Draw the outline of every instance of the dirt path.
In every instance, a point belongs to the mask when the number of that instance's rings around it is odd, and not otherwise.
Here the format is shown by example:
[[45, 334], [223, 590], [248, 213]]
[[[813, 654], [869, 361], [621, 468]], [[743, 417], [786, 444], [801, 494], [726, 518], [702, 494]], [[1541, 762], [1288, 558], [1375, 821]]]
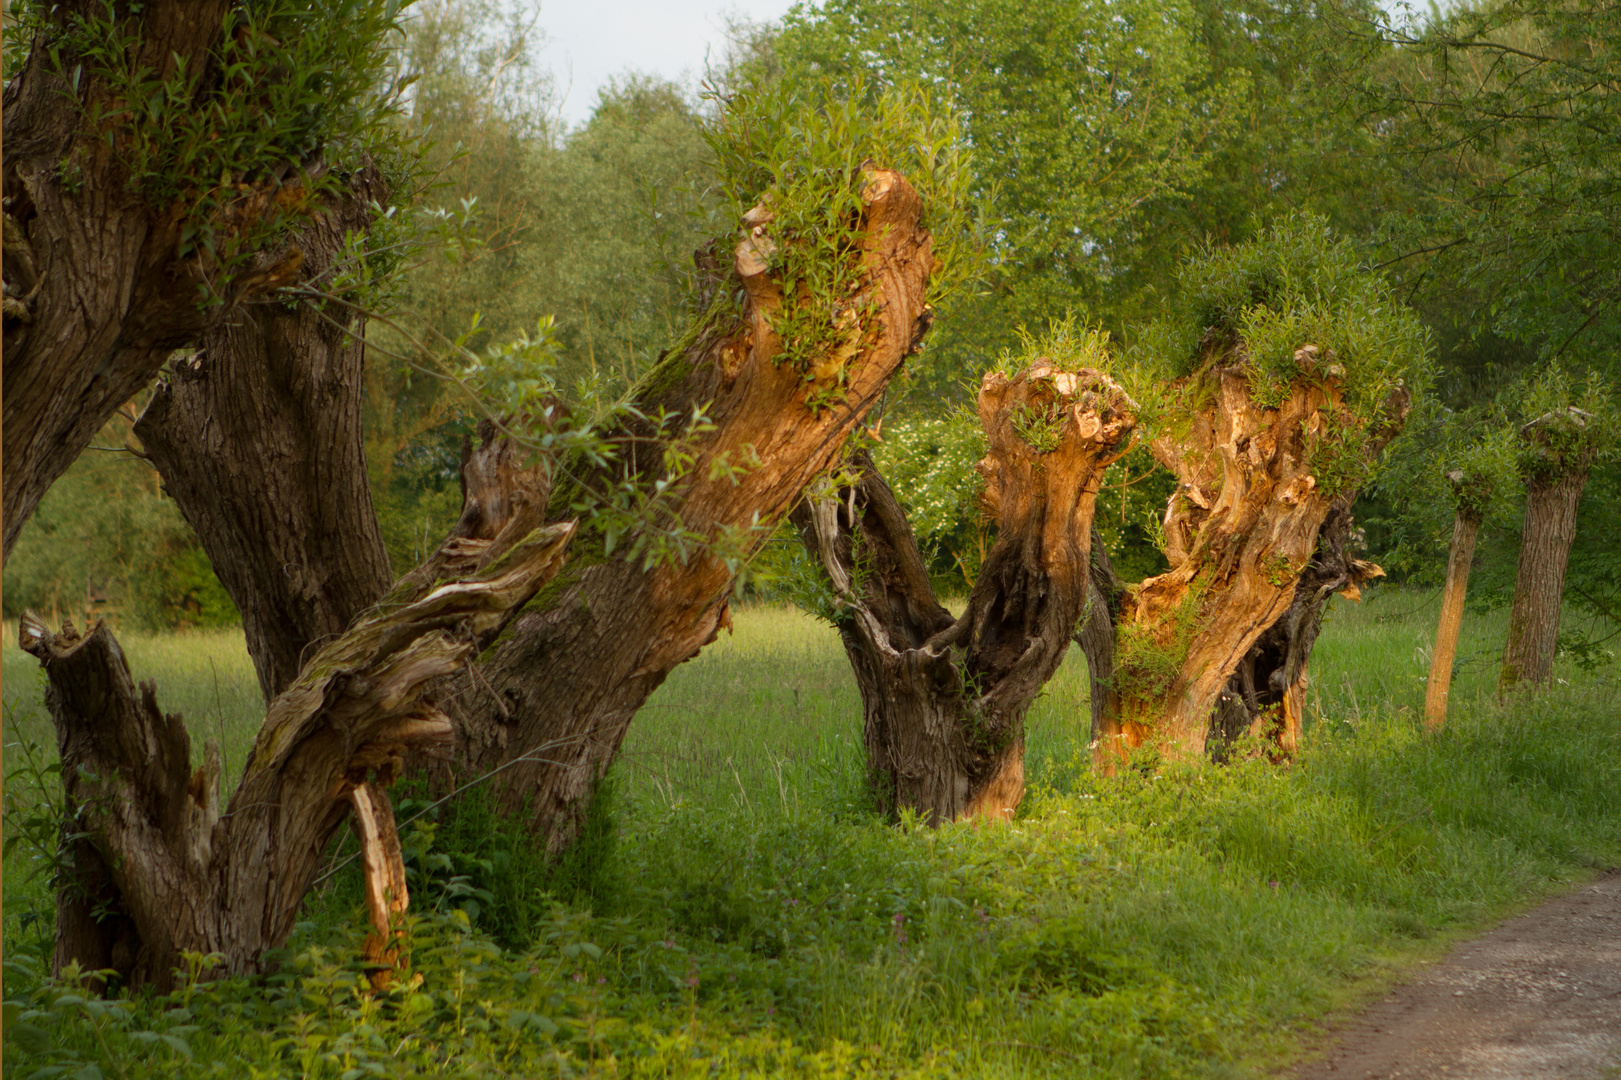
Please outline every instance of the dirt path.
[[1297, 1080], [1385, 1080], [1389, 1078], [1447, 1078], [1451, 1080], [1583, 1080], [1621, 1076], [1621, 872], [1613, 872], [1568, 896], [1553, 900], [1481, 937], [1459, 944], [1449, 955], [1341, 1029], [1326, 1059], [1309, 1063], [1296, 1074]]

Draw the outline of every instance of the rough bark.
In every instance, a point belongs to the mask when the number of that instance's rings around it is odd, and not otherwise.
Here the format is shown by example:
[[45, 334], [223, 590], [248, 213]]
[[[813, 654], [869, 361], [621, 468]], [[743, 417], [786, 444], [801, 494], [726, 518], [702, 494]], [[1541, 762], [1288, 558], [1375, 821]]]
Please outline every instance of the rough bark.
[[1581, 408], [1567, 407], [1549, 412], [1523, 425], [1519, 434], [1525, 448], [1520, 467], [1527, 486], [1527, 499], [1508, 634], [1499, 679], [1499, 695], [1521, 684], [1544, 685], [1550, 681], [1557, 648], [1565, 576], [1575, 532], [1578, 505], [1596, 457], [1603, 424]]
[[[1094, 753], [1101, 768], [1111, 769], [1136, 748], [1151, 743], [1172, 759], [1203, 756], [1213, 730], [1225, 741], [1239, 729], [1271, 738], [1281, 754], [1292, 753], [1300, 730], [1306, 663], [1329, 595], [1383, 572], [1346, 554], [1352, 492], [1325, 494], [1311, 470], [1312, 452], [1331, 430], [1365, 426], [1343, 408], [1336, 372], [1308, 346], [1296, 353], [1296, 362], [1312, 376], [1297, 380], [1277, 407], [1261, 407], [1251, 399], [1243, 355], [1217, 355], [1202, 370], [1172, 386], [1192, 404], [1188, 425], [1168, 430], [1151, 443], [1153, 455], [1181, 481], [1168, 503], [1164, 529], [1170, 570], [1129, 590], [1117, 626], [1114, 682], [1119, 714], [1104, 718]], [[1385, 406], [1386, 426], [1365, 436], [1371, 454], [1393, 435], [1406, 415], [1406, 394], [1399, 391]], [[1336, 513], [1338, 524], [1319, 539], [1325, 524]]]
[[[848, 434], [862, 421], [923, 335], [931, 319], [925, 296], [933, 264], [930, 235], [919, 227], [920, 201], [911, 186], [895, 172], [877, 171], [868, 176], [857, 256], [865, 270], [853, 292], [829, 313], [841, 336], [803, 373], [782, 362], [773, 315], [799, 287], [775, 280], [768, 269], [770, 213], [759, 207], [744, 218], [745, 234], [716, 295], [742, 295], [742, 315], [706, 318], [682, 346], [670, 352], [637, 390], [637, 405], [649, 417], [662, 408], [681, 416], [704, 404], [715, 428], [694, 438], [692, 466], [676, 479], [669, 500], [671, 523], [712, 541], [733, 535], [732, 555], [746, 558], [799, 498], [806, 484], [836, 462]], [[620, 555], [576, 561], [492, 651], [476, 679], [464, 680], [453, 707], [463, 738], [462, 766], [479, 770], [505, 765], [498, 793], [509, 810], [526, 812], [551, 851], [558, 851], [579, 833], [597, 783], [604, 776], [636, 711], [675, 666], [695, 655], [725, 624], [737, 563], [706, 547], [679, 561], [634, 562]], [[626, 471], [649, 487], [664, 476], [661, 448], [632, 429], [624, 440]], [[843, 386], [828, 404], [817, 405], [830, 386]], [[739, 475], [721, 466], [756, 462]], [[601, 552], [601, 536], [582, 539]]]
[[1432, 661], [1426, 689], [1425, 721], [1433, 730], [1442, 727], [1446, 720], [1450, 687], [1460, 634], [1472, 558], [1482, 522], [1482, 515], [1462, 507], [1456, 518], [1450, 547], [1437, 633], [1432, 652]]
[[1549, 477], [1532, 477], [1527, 483], [1527, 500], [1508, 632], [1499, 681], [1499, 692], [1506, 692], [1521, 684], [1542, 685], [1550, 682], [1557, 648], [1566, 569], [1576, 527], [1577, 509], [1588, 478], [1586, 469], [1578, 473]]
[[1113, 686], [1115, 624], [1124, 592], [1124, 585], [1115, 573], [1100, 532], [1094, 524], [1091, 534], [1091, 585], [1085, 610], [1074, 640], [1082, 650], [1088, 665], [1090, 697], [1090, 745], [1094, 750], [1118, 721], [1119, 702]]
[[1356, 534], [1351, 508], [1357, 494], [1353, 489], [1336, 497], [1319, 529], [1311, 560], [1296, 582], [1288, 607], [1246, 652], [1215, 703], [1205, 746], [1215, 760], [1225, 760], [1241, 738], [1261, 739], [1274, 757], [1289, 758], [1297, 752], [1302, 735], [1310, 656], [1320, 631], [1327, 604], [1336, 593], [1358, 601], [1361, 585], [1384, 574], [1382, 568], [1352, 556]]
[[[94, 74], [94, 64], [80, 64], [58, 36], [73, 16], [102, 14], [100, 5], [79, 0], [49, 7], [48, 27], [4, 92], [3, 361], [3, 552], [8, 555], [20, 529], [53, 481], [64, 472], [116, 410], [149, 383], [173, 350], [189, 344], [226, 314], [238, 299], [283, 283], [298, 269], [298, 248], [280, 245], [223, 283], [198, 259], [179, 257], [186, 219], [184, 199], [165, 209], [152, 206], [136, 191], [127, 167], [113, 146], [85, 120], [86, 109], [118, 109], [117, 92]], [[153, 0], [128, 18], [139, 21], [138, 44], [127, 62], [164, 78], [179, 64], [206, 75], [229, 3], [218, 0]], [[281, 211], [278, 183], [266, 182], [242, 199], [229, 229]], [[224, 294], [220, 303], [200, 304], [205, 282]], [[81, 69], [76, 85], [62, 73]]]
[[[1090, 369], [1067, 374], [1042, 360], [1013, 381], [996, 372], [986, 376], [978, 399], [989, 451], [978, 467], [986, 479], [985, 502], [998, 523], [997, 539], [981, 568], [962, 617], [954, 621], [935, 597], [915, 537], [895, 497], [865, 454], [857, 458], [862, 477], [856, 488], [812, 497], [794, 514], [808, 548], [820, 561], [831, 583], [839, 630], [863, 697], [866, 756], [875, 788], [891, 810], [912, 809], [932, 824], [972, 817], [1008, 820], [1024, 794], [1024, 720], [1030, 704], [1057, 668], [1095, 589], [1091, 565], [1092, 517], [1103, 470], [1127, 450], [1135, 426], [1134, 403], [1107, 377]], [[1040, 447], [1027, 438], [1032, 424], [1047, 425]]]
[[[172, 363], [134, 429], [166, 488], [189, 522], [242, 616], [248, 647], [267, 702], [292, 681], [310, 645], [330, 639], [387, 591], [393, 578], [376, 520], [365, 461], [361, 422], [364, 388], [363, 320], [340, 308], [321, 312], [313, 304], [272, 300], [248, 305], [201, 336], [197, 354]], [[372, 204], [387, 200], [387, 188], [376, 168], [368, 166], [299, 231], [296, 244], [305, 254], [299, 278], [310, 282], [327, 275], [348, 234], [369, 227]]]
[[162, 713], [152, 684], [135, 685], [118, 643], [103, 622], [82, 638], [69, 627], [55, 634], [30, 613], [22, 622], [22, 646], [40, 659], [48, 675], [47, 703], [55, 721], [76, 871], [59, 889], [55, 964], [114, 969], [127, 984], [167, 988], [184, 951], [222, 954], [225, 974], [257, 971], [265, 951], [284, 942], [331, 836], [353, 807], [363, 809], [364, 867], [374, 929], [373, 958], [388, 960], [390, 918], [406, 903], [403, 870], [385, 787], [397, 775], [406, 752], [453, 741], [451, 722], [426, 697], [442, 679], [462, 667], [558, 569], [574, 526], [566, 523], [535, 531], [515, 546], [490, 546], [476, 575], [431, 590], [406, 589], [314, 654], [288, 689], [273, 701], [229, 806], [219, 813], [220, 754], [211, 743], [194, 772], [188, 730], [179, 716]]

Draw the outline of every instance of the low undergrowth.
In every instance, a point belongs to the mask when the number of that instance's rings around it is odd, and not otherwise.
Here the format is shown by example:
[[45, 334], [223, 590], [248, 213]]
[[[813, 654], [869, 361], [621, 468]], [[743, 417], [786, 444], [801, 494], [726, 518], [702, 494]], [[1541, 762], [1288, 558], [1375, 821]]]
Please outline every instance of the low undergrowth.
[[1621, 716], [1614, 682], [1597, 679], [1498, 706], [1484, 699], [1461, 709], [1445, 732], [1432, 734], [1397, 704], [1334, 708], [1310, 730], [1302, 759], [1286, 769], [1255, 761], [1219, 768], [1094, 778], [1077, 741], [1032, 758], [1033, 787], [1012, 826], [927, 828], [885, 823], [864, 809], [858, 756], [842, 749], [803, 769], [780, 762], [770, 783], [746, 783], [733, 765], [684, 790], [620, 774], [582, 852], [564, 867], [547, 867], [477, 802], [426, 813], [408, 828], [413, 894], [410, 964], [389, 991], [369, 994], [358, 951], [364, 923], [352, 866], [323, 883], [272, 977], [192, 982], [172, 996], [95, 999], [73, 978], [48, 980], [49, 920], [22, 926], [16, 894], [7, 895], [5, 1068], [19, 1076], [141, 1077], [588, 1076], [661, 1077], [1210, 1076], [1251, 1074], [1287, 1054], [1299, 1029], [1388, 973], [1495, 914], [1621, 859]]

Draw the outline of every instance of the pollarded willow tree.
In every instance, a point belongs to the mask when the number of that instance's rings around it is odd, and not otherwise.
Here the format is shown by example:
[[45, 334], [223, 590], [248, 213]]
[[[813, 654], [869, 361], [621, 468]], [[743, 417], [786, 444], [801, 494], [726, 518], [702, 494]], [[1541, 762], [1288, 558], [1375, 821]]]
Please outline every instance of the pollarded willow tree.
[[983, 503], [996, 522], [997, 538], [981, 567], [962, 615], [953, 619], [934, 592], [916, 537], [899, 502], [866, 453], [857, 454], [843, 483], [813, 491], [793, 517], [828, 587], [809, 602], [838, 628], [862, 694], [868, 767], [876, 789], [890, 809], [910, 808], [933, 824], [969, 817], [1008, 820], [1024, 794], [1024, 720], [1030, 705], [1061, 662], [1091, 594], [1092, 517], [1103, 471], [1129, 448], [1135, 426], [1135, 402], [1099, 368], [1107, 359], [1106, 334], [1077, 334], [1065, 323], [1050, 340], [1036, 344], [1030, 356], [983, 377], [977, 410], [988, 448], [978, 467], [984, 479]]
[[1116, 626], [1107, 705], [1094, 717], [1095, 753], [1105, 768], [1147, 744], [1171, 757], [1190, 758], [1246, 734], [1266, 738], [1283, 754], [1293, 753], [1300, 735], [1309, 658], [1328, 599], [1337, 591], [1356, 597], [1359, 584], [1383, 571], [1354, 557], [1351, 502], [1406, 418], [1412, 393], [1427, 383], [1428, 340], [1416, 317], [1393, 299], [1388, 286], [1318, 219], [1296, 218], [1244, 246], [1208, 252], [1181, 270], [1179, 310], [1147, 332], [1135, 350], [1142, 365], [1136, 385], [1161, 388], [1155, 400], [1143, 389], [1152, 454], [1179, 480], [1164, 517], [1164, 549], [1171, 569], [1125, 590]]
[[1445, 723], [1467, 589], [1476, 543], [1490, 503], [1496, 492], [1496, 475], [1474, 462], [1465, 462], [1445, 474], [1450, 492], [1450, 501], [1455, 507], [1455, 520], [1450, 542], [1437, 631], [1432, 650], [1430, 670], [1426, 685], [1425, 720], [1431, 728], [1440, 728]]
[[[837, 624], [863, 695], [869, 769], [892, 809], [913, 809], [933, 822], [1010, 813], [1022, 791], [1023, 717], [1073, 635], [1088, 657], [1096, 763], [1108, 772], [1143, 747], [1190, 759], [1250, 735], [1271, 741], [1274, 754], [1293, 754], [1300, 735], [1307, 665], [1328, 599], [1383, 572], [1355, 556], [1351, 503], [1408, 414], [1411, 390], [1427, 381], [1428, 340], [1418, 321], [1319, 219], [1286, 221], [1257, 242], [1210, 252], [1183, 268], [1178, 310], [1147, 332], [1124, 360], [1113, 358], [1099, 334], [1077, 343], [1062, 323], [1050, 352], [1010, 382], [1004, 372], [986, 376], [978, 404], [988, 452], [979, 466], [998, 536], [958, 620], [938, 603], [901, 502], [863, 456], [844, 488], [810, 497], [795, 517], [829, 592], [807, 604]], [[1169, 571], [1133, 586], [1120, 583], [1098, 546], [1091, 516], [1103, 468], [1125, 452], [1139, 424], [1157, 461], [1179, 479], [1163, 522]], [[1119, 384], [1096, 368], [1122, 371]]]
[[[283, 619], [313, 582], [349, 582], [360, 595], [370, 569], [332, 541], [303, 547], [299, 573], [263, 574], [290, 540], [277, 526], [304, 527], [330, 494], [364, 481], [359, 454], [314, 451], [310, 468], [285, 470], [273, 452], [255, 469], [254, 446], [298, 450], [300, 429], [358, 440], [358, 396], [320, 392], [322, 370], [181, 362], [143, 419], [157, 464], [211, 556], [242, 572], [221, 574], [233, 591], [247, 578], [263, 602], [242, 605], [270, 711], [230, 811], [217, 816], [217, 767], [191, 771], [184, 723], [159, 711], [153, 688], [138, 689], [104, 625], [83, 638], [30, 622], [28, 645], [44, 661], [78, 841], [60, 891], [57, 959], [162, 985], [181, 951], [221, 952], [230, 971], [251, 971], [285, 936], [328, 837], [351, 811], [364, 841], [377, 958], [387, 959], [389, 920], [406, 898], [385, 786], [425, 748], [439, 748], [460, 772], [492, 774], [507, 806], [532, 813], [537, 834], [555, 851], [575, 836], [632, 716], [668, 672], [716, 636], [742, 564], [815, 476], [825, 473], [931, 325], [931, 298], [963, 273], [961, 175], [952, 132], [920, 98], [891, 95], [863, 104], [761, 95], [731, 102], [715, 145], [742, 211], [738, 232], [698, 253], [706, 290], [692, 326], [621, 402], [567, 402], [550, 376], [545, 341], [521, 341], [466, 360], [461, 374], [507, 406], [463, 453], [463, 516], [435, 553], [332, 641], [311, 638], [311, 620]], [[289, 290], [328, 320], [346, 299]], [[898, 161], [923, 176], [922, 190], [872, 161]], [[304, 324], [286, 312], [270, 328], [295, 335]], [[267, 408], [244, 400], [274, 389]]]
[[1515, 465], [1526, 486], [1527, 500], [1508, 632], [1499, 679], [1499, 692], [1505, 692], [1522, 683], [1537, 685], [1549, 682], [1559, 644], [1559, 630], [1567, 565], [1576, 530], [1577, 510], [1591, 470], [1601, 457], [1614, 451], [1619, 425], [1609, 387], [1595, 375], [1582, 388], [1555, 362], [1529, 385], [1522, 407], [1528, 419], [1519, 430], [1520, 446]]

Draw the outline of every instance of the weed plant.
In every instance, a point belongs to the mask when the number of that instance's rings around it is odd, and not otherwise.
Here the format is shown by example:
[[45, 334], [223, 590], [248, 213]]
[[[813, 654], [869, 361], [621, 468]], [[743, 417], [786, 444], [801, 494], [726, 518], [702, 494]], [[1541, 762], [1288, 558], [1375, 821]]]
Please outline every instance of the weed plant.
[[[859, 699], [834, 632], [783, 608], [739, 611], [735, 633], [677, 672], [638, 719], [585, 841], [565, 863], [549, 866], [475, 798], [429, 811], [421, 792], [399, 791], [406, 831], [412, 890], [411, 963], [388, 992], [369, 993], [358, 950], [365, 929], [357, 875], [342, 846], [271, 977], [205, 981], [203, 957], [178, 993], [94, 999], [76, 976], [48, 979], [49, 898], [39, 883], [18, 887], [28, 868], [27, 843], [7, 844], [5, 1068], [22, 1076], [309, 1077], [419, 1076], [1152, 1077], [1244, 1075], [1274, 1067], [1315, 1018], [1366, 993], [1452, 937], [1621, 857], [1621, 720], [1613, 668], [1499, 705], [1487, 694], [1502, 618], [1469, 621], [1448, 728], [1430, 734], [1419, 717], [1434, 597], [1386, 589], [1358, 608], [1336, 601], [1313, 663], [1318, 678], [1304, 753], [1288, 768], [1259, 761], [1099, 778], [1087, 766], [1084, 662], [1071, 657], [1033, 712], [1028, 760], [1031, 788], [1012, 826], [927, 828], [869, 812], [859, 742]], [[42, 721], [8, 677], [8, 751]]]

